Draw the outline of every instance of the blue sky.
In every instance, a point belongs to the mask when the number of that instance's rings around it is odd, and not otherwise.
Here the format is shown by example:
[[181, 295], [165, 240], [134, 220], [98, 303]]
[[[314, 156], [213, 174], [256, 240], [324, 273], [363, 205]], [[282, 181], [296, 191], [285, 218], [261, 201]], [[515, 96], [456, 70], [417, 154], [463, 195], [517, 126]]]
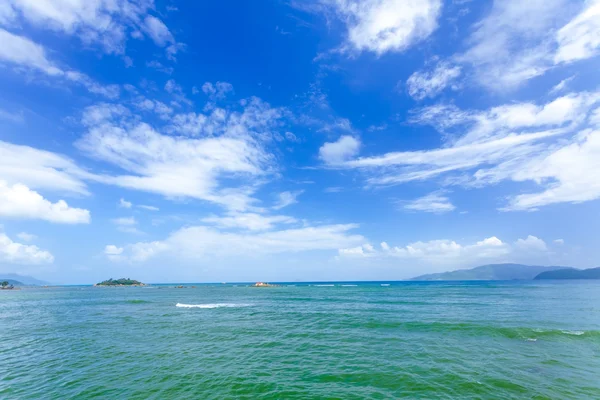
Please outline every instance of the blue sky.
[[240, 2], [234, 1], [70, 0], [7, 0], [0, 9], [0, 271], [28, 274], [57, 283], [89, 283], [110, 277], [128, 276], [150, 282], [207, 281], [384, 280], [500, 262], [590, 267], [599, 265], [598, 229], [600, 217], [600, 1], [345, 0]]

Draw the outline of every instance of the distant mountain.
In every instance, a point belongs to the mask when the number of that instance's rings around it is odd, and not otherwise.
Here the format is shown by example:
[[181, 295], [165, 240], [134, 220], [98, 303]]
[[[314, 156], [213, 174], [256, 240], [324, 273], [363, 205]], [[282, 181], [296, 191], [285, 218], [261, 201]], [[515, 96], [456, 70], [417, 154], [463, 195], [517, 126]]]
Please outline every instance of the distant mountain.
[[14, 280], [19, 282], [23, 285], [31, 285], [40, 286], [47, 285], [50, 283], [28, 276], [26, 276], [13, 273], [0, 273], [0, 281], [8, 280], [6, 281]]
[[573, 269], [569, 269], [569, 268], [543, 272], [536, 276], [534, 279], [538, 280], [551, 279], [600, 279], [600, 267], [598, 268], [593, 268], [581, 270]]
[[441, 273], [423, 275], [410, 279], [414, 281], [442, 281], [446, 280], [450, 281], [461, 280], [467, 281], [474, 280], [531, 280], [540, 274], [544, 272], [559, 270], [570, 270], [570, 268], [555, 266], [532, 266], [517, 264], [490, 264], [468, 269], [458, 270]]

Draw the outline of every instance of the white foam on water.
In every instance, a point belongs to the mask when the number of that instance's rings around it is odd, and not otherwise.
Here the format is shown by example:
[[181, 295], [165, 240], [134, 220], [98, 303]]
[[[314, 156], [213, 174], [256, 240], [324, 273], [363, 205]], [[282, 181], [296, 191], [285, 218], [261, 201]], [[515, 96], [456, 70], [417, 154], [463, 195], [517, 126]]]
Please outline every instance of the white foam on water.
[[583, 331], [571, 331], [565, 330], [567, 331], [561, 331], [562, 333], [572, 335], [581, 336], [579, 335], [583, 335], [586, 333]]
[[390, 286], [390, 284], [381, 284], [381, 286]]
[[249, 304], [224, 303], [195, 304], [188, 304], [178, 303], [177, 302], [176, 307], [185, 308], [198, 308], [207, 309], [220, 308], [227, 307], [225, 308], [247, 307], [251, 305]]
[[354, 284], [345, 284], [340, 286], [345, 287], [355, 287], [359, 285]]
[[320, 284], [316, 285], [313, 286], [317, 287], [333, 287], [336, 285], [332, 284]]

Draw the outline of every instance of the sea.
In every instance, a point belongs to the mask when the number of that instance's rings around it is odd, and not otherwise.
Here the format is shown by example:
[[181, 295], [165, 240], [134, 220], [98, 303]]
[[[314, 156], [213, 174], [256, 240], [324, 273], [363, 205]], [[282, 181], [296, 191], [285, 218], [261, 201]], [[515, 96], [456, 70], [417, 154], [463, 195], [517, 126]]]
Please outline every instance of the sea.
[[600, 399], [600, 281], [532, 281], [528, 282], [367, 282], [287, 283], [277, 287], [253, 288], [246, 284], [184, 284], [184, 289], [168, 285], [114, 288], [81, 286], [26, 288], [16, 291], [0, 291], [0, 399]]

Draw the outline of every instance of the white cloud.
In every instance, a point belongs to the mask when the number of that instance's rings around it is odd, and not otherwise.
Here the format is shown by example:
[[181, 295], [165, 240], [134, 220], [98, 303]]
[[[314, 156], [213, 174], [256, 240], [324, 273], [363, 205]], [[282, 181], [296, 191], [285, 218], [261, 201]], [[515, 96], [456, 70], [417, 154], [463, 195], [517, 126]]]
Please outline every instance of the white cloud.
[[140, 96], [134, 104], [136, 108], [146, 111], [152, 111], [156, 113], [161, 119], [165, 120], [169, 120], [174, 111], [172, 107], [170, 107], [164, 103], [157, 100], [151, 100], [144, 97]]
[[73, 82], [84, 87], [91, 93], [100, 95], [111, 99], [115, 99], [119, 97], [120, 89], [118, 85], [102, 85], [83, 73], [71, 70], [63, 70], [57, 66], [46, 57], [46, 52], [44, 47], [22, 36], [15, 35], [0, 28], [0, 42], [4, 43], [0, 48], [0, 62], [8, 63], [16, 66], [20, 68], [36, 70], [56, 78], [63, 78], [68, 81]]
[[571, 77], [564, 79], [557, 84], [551, 89], [549, 93], [552, 94], [556, 94], [561, 92], [565, 90], [570, 82], [575, 78], [575, 76], [571, 76]]
[[334, 118], [331, 122], [323, 123], [321, 127], [319, 128], [318, 132], [325, 132], [329, 133], [334, 132], [346, 132], [353, 133], [354, 129], [349, 119], [345, 118]]
[[9, 111], [2, 109], [0, 109], [0, 120], [4, 120], [9, 121], [15, 123], [22, 123], [26, 120], [24, 120], [23, 112], [21, 111]]
[[553, 242], [558, 245], [564, 245], [565, 241], [562, 239], [555, 239]]
[[151, 15], [145, 17], [142, 29], [151, 37], [157, 46], [163, 47], [166, 45], [174, 42], [174, 39], [171, 33], [165, 24], [159, 19]]
[[413, 73], [406, 82], [409, 95], [417, 100], [421, 100], [427, 97], [433, 98], [449, 86], [455, 89], [457, 86], [452, 84], [461, 74], [461, 67], [444, 62], [440, 62], [433, 71], [418, 71]]
[[104, 253], [110, 261], [117, 261], [121, 260], [121, 254], [123, 253], [124, 249], [120, 247], [118, 247], [114, 245], [106, 245], [104, 251]]
[[132, 203], [128, 201], [124, 200], [126, 199], [121, 198], [118, 203], [119, 207], [123, 208], [127, 208], [128, 209], [132, 207]]
[[23, 67], [36, 69], [45, 73], [51, 76], [60, 76], [65, 73], [47, 58], [45, 49], [41, 46], [22, 36], [15, 35], [0, 28], [0, 42], [3, 44], [0, 47], [0, 61], [7, 62]]
[[567, 22], [570, 9], [568, 0], [532, 0], [524, 2], [519, 0], [495, 1], [489, 15], [475, 25], [475, 29], [468, 41], [470, 48], [463, 54], [455, 56], [458, 61], [471, 65], [474, 69], [474, 77], [481, 85], [498, 90], [507, 90], [517, 87], [529, 79], [541, 75], [552, 66], [552, 53], [551, 38], [554, 27], [561, 22]]
[[120, 86], [113, 84], [107, 85], [103, 85], [95, 81], [88, 76], [82, 73], [74, 71], [67, 71], [65, 74], [65, 78], [71, 81], [79, 84], [86, 88], [90, 93], [97, 94], [113, 100], [118, 98], [120, 94]]
[[121, 218], [116, 218], [112, 220], [113, 223], [120, 226], [132, 226], [137, 224], [137, 222], [134, 217], [119, 217]]
[[519, 182], [532, 181], [546, 188], [543, 192], [516, 196], [509, 199], [509, 204], [501, 210], [524, 210], [561, 202], [581, 202], [600, 198], [600, 189], [592, 172], [598, 169], [598, 138], [600, 134], [589, 127], [596, 119], [592, 111], [600, 101], [600, 93], [581, 92], [567, 95], [557, 98], [544, 105], [529, 103], [512, 104], [495, 107], [485, 111], [464, 111], [451, 106], [434, 106], [423, 109], [413, 118], [412, 122], [433, 124], [444, 136], [448, 145], [436, 149], [389, 153], [378, 156], [364, 157], [336, 163], [336, 168], [357, 168], [372, 174], [367, 180], [368, 186], [392, 185], [421, 180], [428, 180], [445, 176], [444, 185], [467, 185], [475, 187], [494, 184], [506, 180]]
[[530, 251], [546, 251], [547, 249], [546, 243], [542, 240], [534, 236], [530, 235], [525, 239], [519, 239], [515, 242], [516, 246], [523, 250]]
[[171, 258], [176, 257], [180, 259], [201, 259], [209, 257], [258, 256], [273, 254], [323, 250], [335, 250], [355, 245], [365, 241], [361, 235], [353, 235], [349, 231], [358, 227], [352, 223], [344, 225], [328, 225], [279, 230], [257, 233], [239, 233], [221, 232], [205, 226], [194, 226], [180, 229], [163, 241], [147, 242], [140, 242], [125, 247], [124, 256], [128, 260], [136, 262], [142, 262], [161, 254], [168, 254]]
[[519, 0], [495, 1], [491, 11], [484, 19], [475, 24], [475, 29], [467, 41], [468, 49], [464, 53], [453, 56], [452, 61], [474, 68], [470, 74], [478, 84], [499, 91], [505, 91], [517, 88], [529, 80], [543, 74], [547, 71], [560, 65], [590, 58], [598, 54], [600, 43], [600, 0], [592, 0], [576, 2], [565, 0], [532, 0], [524, 2]]
[[114, 245], [107, 245], [105, 248], [105, 254], [110, 255], [118, 255], [122, 254], [123, 250], [123, 248], [120, 248]]
[[[251, 196], [255, 189], [245, 178], [251, 177], [256, 178], [267, 176], [270, 172], [273, 162], [272, 156], [264, 150], [262, 141], [266, 139], [280, 114], [258, 99], [251, 99], [246, 105], [242, 113], [235, 111], [227, 112], [210, 137], [196, 139], [161, 134], [145, 123], [113, 113], [100, 113], [106, 119], [98, 118], [94, 119], [87, 132], [75, 145], [94, 158], [116, 165], [129, 173], [124, 175], [95, 177], [102, 182], [128, 188], [162, 194], [168, 197], [195, 198], [219, 204], [232, 209], [241, 210], [246, 209], [255, 201]], [[228, 187], [222, 188], [220, 181], [227, 179]]]
[[138, 205], [137, 207], [150, 211], [159, 211], [159, 208], [154, 206], [146, 205]]
[[426, 242], [421, 241], [412, 243], [404, 247], [391, 247], [385, 242], [381, 243], [381, 251], [377, 251], [371, 245], [363, 245], [359, 247], [342, 249], [339, 250], [339, 255], [342, 256], [392, 257], [396, 258], [417, 260], [425, 263], [444, 264], [450, 265], [462, 262], [468, 263], [479, 262], [486, 259], [496, 259], [501, 258], [507, 255], [512, 251], [511, 246], [503, 242], [496, 237], [492, 237], [467, 245], [462, 245], [452, 240], [433, 240]]
[[417, 211], [435, 213], [443, 213], [453, 211], [456, 207], [450, 202], [449, 198], [445, 196], [440, 192], [434, 192], [427, 195], [409, 202], [403, 205], [403, 209], [411, 211]]
[[26, 242], [29, 242], [34, 240], [38, 237], [36, 235], [25, 232], [21, 232], [16, 235], [16, 236], [20, 239]]
[[47, 263], [51, 263], [55, 260], [53, 256], [50, 252], [40, 249], [34, 245], [26, 245], [12, 241], [6, 234], [0, 232], [0, 261], [7, 263], [22, 264], [34, 264], [34, 265]]
[[225, 99], [227, 95], [233, 92], [233, 87], [230, 83], [226, 82], [217, 82], [213, 85], [211, 82], [207, 82], [202, 85], [202, 90], [212, 101]]
[[533, 210], [546, 205], [565, 202], [578, 203], [593, 200], [600, 198], [600, 180], [595, 172], [600, 171], [600, 131], [584, 131], [570, 143], [552, 150], [548, 153], [543, 153], [531, 158], [512, 173], [511, 178], [516, 181], [532, 180], [538, 182], [547, 182], [546, 189], [542, 192], [522, 194], [510, 198], [509, 203], [503, 210]]
[[370, 51], [380, 55], [387, 52], [395, 52], [402, 51], [428, 37], [437, 27], [437, 21], [441, 8], [441, 0], [337, 0], [333, 3], [337, 14], [347, 24], [347, 42], [345, 46], [345, 50]]
[[368, 244], [363, 244], [363, 245], [355, 247], [343, 249], [338, 249], [338, 255], [346, 257], [366, 257], [375, 256], [376, 254], [375, 250], [372, 245]]
[[58, 154], [25, 146], [16, 145], [0, 141], [0, 175], [8, 185], [21, 183], [32, 189], [41, 189], [85, 195], [89, 194], [85, 184], [82, 179], [89, 176], [87, 172], [77, 166], [73, 161], [66, 157]]
[[301, 190], [293, 192], [288, 191], [279, 193], [277, 202], [272, 208], [277, 210], [288, 206], [294, 204], [298, 202], [297, 197], [305, 191]]
[[446, 270], [460, 268], [467, 268], [487, 263], [516, 262], [539, 262], [547, 258], [548, 250], [543, 241], [533, 236], [529, 236], [525, 239], [519, 239], [513, 244], [507, 243], [494, 236], [473, 243], [463, 244], [456, 241], [446, 239], [414, 242], [404, 246], [391, 246], [382, 241], [380, 251], [368, 245], [338, 249], [338, 255], [344, 259], [376, 259], [378, 263], [386, 262], [392, 265], [410, 268], [417, 267], [432, 270]]
[[164, 65], [158, 61], [154, 60], [146, 62], [146, 66], [152, 68], [170, 75], [174, 72], [174, 68], [172, 67], [168, 67]]
[[90, 223], [90, 213], [88, 210], [70, 207], [63, 199], [53, 204], [38, 193], [21, 184], [15, 184], [11, 186], [4, 181], [0, 180], [0, 215], [6, 217], [28, 219], [42, 219], [50, 222], [71, 224], [86, 223]]
[[296, 218], [282, 215], [269, 216], [271, 215], [263, 215], [256, 213], [249, 213], [231, 212], [223, 216], [211, 216], [202, 219], [202, 222], [222, 228], [227, 229], [235, 228], [253, 231], [264, 231], [273, 229], [276, 225], [283, 224], [292, 224], [297, 222]]
[[175, 41], [164, 23], [154, 16], [148, 15], [148, 11], [154, 8], [153, 1], [139, 0], [120, 0], [116, 1], [94, 0], [9, 0], [3, 5], [0, 17], [0, 23], [19, 25], [23, 20], [37, 27], [51, 30], [78, 37], [86, 46], [97, 45], [106, 53], [123, 54], [128, 33], [135, 37], [141, 36], [140, 29], [149, 35], [157, 45], [164, 46]]
[[355, 156], [359, 151], [361, 145], [359, 140], [351, 136], [345, 135], [339, 138], [336, 142], [326, 142], [319, 150], [319, 158], [327, 164], [339, 164]]
[[586, 6], [584, 10], [556, 33], [556, 40], [558, 44], [558, 49], [554, 57], [554, 63], [566, 63], [589, 58], [598, 54], [598, 50], [600, 47], [600, 0], [589, 0], [585, 2]]
[[133, 217], [122, 217], [116, 218], [111, 220], [113, 224], [117, 225], [117, 229], [122, 232], [136, 234], [140, 234], [144, 233], [137, 229], [136, 224], [137, 226], [137, 220]]

